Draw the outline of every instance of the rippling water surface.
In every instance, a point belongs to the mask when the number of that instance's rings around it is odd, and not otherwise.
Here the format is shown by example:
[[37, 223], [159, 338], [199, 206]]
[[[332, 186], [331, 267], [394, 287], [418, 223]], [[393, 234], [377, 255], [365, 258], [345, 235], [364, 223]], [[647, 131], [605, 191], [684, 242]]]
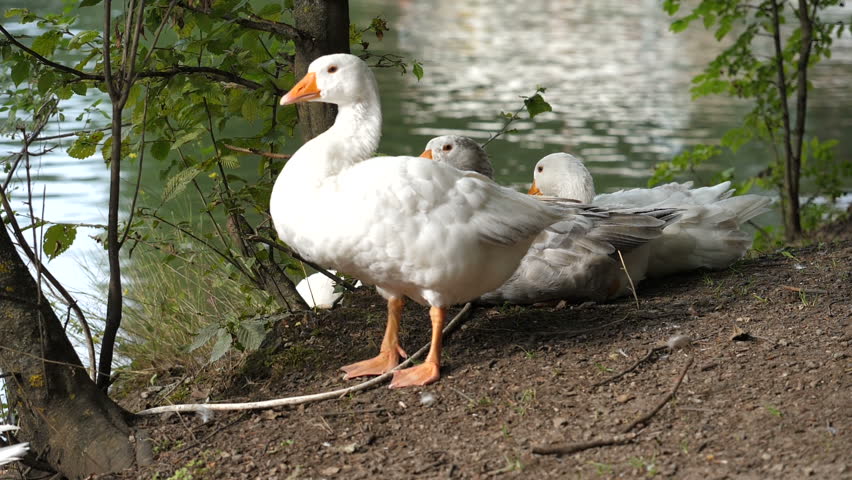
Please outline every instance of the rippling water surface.
[[[655, 0], [599, 0], [498, 2], [485, 0], [381, 1], [351, 2], [353, 21], [365, 26], [375, 13], [385, 15], [391, 27], [383, 42], [373, 42], [372, 48], [422, 60], [426, 74], [420, 82], [391, 70], [379, 71], [385, 121], [381, 152], [391, 154], [419, 154], [429, 137], [457, 132], [483, 141], [502, 126], [497, 114], [518, 109], [521, 95], [530, 95], [538, 85], [547, 87], [546, 97], [555, 111], [515, 123], [516, 132], [489, 144], [499, 182], [519, 185], [529, 182], [533, 163], [552, 151], [569, 151], [583, 156], [596, 176], [599, 191], [645, 184], [656, 162], [667, 160], [684, 148], [696, 143], [716, 141], [747, 109], [747, 105], [721, 97], [692, 102], [689, 93], [690, 80], [722, 47], [711, 34], [698, 28], [676, 36], [668, 31], [669, 20]], [[46, 218], [59, 222], [106, 223], [108, 174], [100, 155], [84, 160], [72, 159], [59, 150], [34, 159], [33, 173], [37, 178], [34, 206], [38, 216], [44, 204]], [[809, 129], [823, 138], [839, 138], [838, 158], [849, 160], [852, 153], [849, 79], [852, 75], [852, 40], [847, 36], [835, 42], [832, 58], [815, 68]], [[83, 229], [71, 251], [48, 264], [74, 291], [99, 296], [79, 263], [100, 264], [106, 254], [87, 236], [95, 231]], [[714, 172], [733, 165], [739, 175], [753, 174], [765, 164], [767, 153], [758, 148], [747, 148], [715, 165], [707, 165], [700, 174], [707, 181]], [[53, 134], [83, 128], [83, 123], [67, 122], [60, 130], [57, 124], [49, 127]], [[0, 148], [4, 153], [19, 149], [15, 142], [3, 138]], [[849, 20], [852, 7], [832, 11], [834, 17]], [[54, 2], [35, 0], [31, 6], [46, 12]], [[84, 106], [71, 104], [65, 116], [72, 120]], [[145, 178], [156, 178], [157, 163], [151, 161]], [[23, 209], [23, 189], [16, 192], [17, 208]], [[0, 0], [0, 9], [21, 5], [5, 0]], [[37, 34], [33, 29], [14, 32]]]

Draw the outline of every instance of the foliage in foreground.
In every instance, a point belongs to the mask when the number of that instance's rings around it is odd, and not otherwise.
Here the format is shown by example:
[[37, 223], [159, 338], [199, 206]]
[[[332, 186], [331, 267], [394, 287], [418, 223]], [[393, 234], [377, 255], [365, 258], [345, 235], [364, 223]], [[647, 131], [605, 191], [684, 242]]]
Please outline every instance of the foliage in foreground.
[[[799, 189], [802, 178], [814, 183], [815, 195], [804, 203], [805, 229], [811, 226], [816, 212], [824, 213], [825, 208], [814, 205], [814, 197], [821, 195], [834, 201], [852, 176], [852, 161], [835, 161], [834, 150], [837, 140], [822, 140], [806, 132], [807, 98], [811, 85], [807, 77], [809, 70], [821, 60], [830, 58], [833, 40], [852, 28], [852, 24], [823, 20], [827, 8], [842, 4], [842, 0], [799, 0], [796, 4], [779, 0], [702, 0], [697, 6], [671, 24], [672, 32], [682, 32], [699, 20], [706, 29], [714, 29], [716, 40], [729, 39], [729, 46], [711, 62], [704, 71], [693, 79], [693, 98], [722, 94], [751, 101], [752, 110], [745, 115], [742, 125], [726, 132], [717, 145], [698, 145], [677, 155], [672, 161], [661, 163], [649, 183], [653, 184], [672, 180], [675, 174], [693, 170], [698, 165], [727, 151], [735, 153], [748, 142], [762, 142], [775, 157], [758, 176], [748, 179], [739, 186], [740, 191], [747, 191], [754, 184], [778, 190], [781, 195], [786, 240], [793, 240], [802, 233], [802, 213], [800, 209]], [[672, 17], [681, 10], [681, 0], [665, 0], [662, 8]], [[787, 27], [788, 19], [793, 19], [794, 27]], [[725, 175], [729, 180], [733, 174], [730, 169]]]

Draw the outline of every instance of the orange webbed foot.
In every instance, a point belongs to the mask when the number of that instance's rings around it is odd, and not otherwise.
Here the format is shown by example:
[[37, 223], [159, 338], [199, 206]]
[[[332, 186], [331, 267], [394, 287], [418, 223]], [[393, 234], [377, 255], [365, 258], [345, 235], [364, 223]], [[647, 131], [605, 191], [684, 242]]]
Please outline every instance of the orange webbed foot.
[[439, 365], [428, 361], [416, 366], [395, 372], [389, 388], [400, 388], [412, 386], [423, 386], [434, 382], [439, 379]]
[[346, 372], [344, 379], [347, 380], [364, 376], [376, 376], [387, 372], [398, 366], [400, 357], [406, 358], [407, 354], [401, 347], [397, 346], [396, 348], [388, 350], [382, 350], [376, 357], [341, 367], [342, 371]]

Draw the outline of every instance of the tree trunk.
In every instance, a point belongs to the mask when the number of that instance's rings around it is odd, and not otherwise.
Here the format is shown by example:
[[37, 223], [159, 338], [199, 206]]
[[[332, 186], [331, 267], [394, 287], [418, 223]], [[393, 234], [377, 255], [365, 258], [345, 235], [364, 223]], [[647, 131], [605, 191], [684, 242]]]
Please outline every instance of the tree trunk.
[[[305, 75], [309, 64], [315, 59], [321, 56], [334, 53], [349, 53], [349, 17], [348, 0], [294, 0], [294, 26], [305, 34], [305, 38], [296, 42], [295, 75], [297, 79]], [[297, 103], [297, 107], [302, 134], [306, 141], [323, 132], [331, 126], [336, 115], [336, 107], [330, 104], [314, 102]]]
[[800, 216], [799, 189], [802, 154], [806, 123], [808, 82], [807, 78], [811, 48], [813, 39], [812, 30], [812, 22], [808, 10], [808, 3], [804, 0], [799, 0], [797, 15], [800, 23], [801, 41], [799, 52], [796, 93], [797, 93], [796, 116], [795, 131], [794, 129], [795, 140], [792, 157], [787, 161], [787, 176], [790, 180], [787, 186], [788, 208], [785, 217], [785, 236], [788, 241], [792, 241], [801, 236], [802, 230]]
[[40, 295], [35, 282], [19, 256], [5, 228], [0, 228], [0, 335], [0, 370], [5, 376], [9, 404], [20, 420], [21, 438], [31, 443], [31, 448], [56, 470], [73, 479], [125, 469], [137, 463], [149, 463], [152, 457], [150, 445], [143, 432], [135, 432], [127, 423], [124, 412], [88, 377], [60, 322], [44, 297]]
[[785, 236], [788, 242], [794, 240], [801, 234], [798, 193], [799, 189], [800, 151], [798, 155], [794, 153], [792, 134], [790, 122], [791, 115], [789, 110], [788, 99], [787, 82], [784, 67], [783, 49], [781, 44], [780, 21], [779, 9], [783, 8], [783, 3], [779, 4], [780, 0], [771, 1], [773, 28], [772, 35], [775, 52], [775, 66], [777, 77], [777, 87], [782, 110], [784, 159], [784, 187], [782, 197], [782, 210], [785, 226]]

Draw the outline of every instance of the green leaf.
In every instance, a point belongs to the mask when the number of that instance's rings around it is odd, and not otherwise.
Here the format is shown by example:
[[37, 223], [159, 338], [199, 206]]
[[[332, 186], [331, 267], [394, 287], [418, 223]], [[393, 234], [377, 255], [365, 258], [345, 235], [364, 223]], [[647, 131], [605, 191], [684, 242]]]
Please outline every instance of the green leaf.
[[151, 148], [151, 152], [155, 159], [159, 160], [163, 160], [167, 157], [171, 150], [172, 146], [171, 142], [164, 140], [157, 140], [152, 144]]
[[252, 95], [246, 95], [243, 100], [241, 107], [241, 114], [248, 122], [252, 123], [259, 118], [260, 110], [256, 97]]
[[88, 86], [83, 82], [75, 82], [70, 84], [72, 91], [76, 94], [81, 96], [85, 96], [87, 92]]
[[82, 159], [87, 158], [94, 154], [97, 150], [98, 144], [104, 137], [104, 132], [99, 131], [88, 134], [84, 133], [79, 134], [77, 139], [67, 151], [68, 155], [74, 158]]
[[531, 118], [533, 118], [537, 115], [546, 112], [551, 112], [552, 108], [550, 104], [546, 102], [540, 94], [537, 94], [533, 96], [525, 99], [524, 102], [526, 108]]
[[232, 343], [232, 338], [228, 331], [224, 328], [220, 328], [217, 333], [216, 337], [216, 341], [212, 349], [209, 362], [212, 363], [218, 360], [229, 351]]
[[195, 139], [201, 135], [205, 131], [201, 128], [199, 128], [194, 130], [190, 131], [179, 137], [175, 140], [173, 144], [173, 148], [177, 148]]
[[54, 53], [60, 39], [61, 33], [57, 31], [48, 31], [36, 38], [33, 42], [31, 48], [36, 52], [43, 56], [48, 57]]
[[412, 73], [414, 74], [418, 81], [422, 78], [424, 73], [423, 71], [422, 64], [421, 64], [415, 60], [413, 63], [412, 69]]
[[238, 343], [242, 346], [245, 351], [250, 351], [257, 350], [260, 346], [266, 334], [265, 325], [265, 321], [261, 320], [250, 320], [241, 322], [237, 329], [236, 335]]
[[66, 224], [56, 224], [47, 229], [44, 237], [43, 250], [51, 260], [62, 253], [67, 250], [76, 238], [77, 229], [76, 225]]
[[30, 66], [29, 62], [25, 60], [20, 60], [12, 67], [11, 74], [11, 78], [16, 86], [20, 85], [29, 76]]
[[673, 22], [670, 26], [670, 30], [674, 33], [679, 33], [683, 31], [687, 28], [690, 23], [688, 19], [684, 18], [685, 19], [679, 19]]
[[663, 5], [663, 9], [669, 16], [673, 16], [679, 10], [680, 4], [679, 0], [664, 0]]
[[100, 34], [98, 31], [90, 30], [81, 32], [76, 35], [69, 41], [68, 48], [71, 49], [77, 49], [81, 47], [81, 46], [98, 38]]
[[103, 0], [82, 0], [79, 6], [80, 8], [84, 7], [98, 5]]
[[47, 69], [38, 77], [37, 88], [39, 93], [44, 94], [50, 90], [54, 85], [56, 77], [52, 70]]
[[206, 344], [209, 340], [213, 338], [220, 329], [219, 325], [215, 324], [210, 324], [199, 330], [188, 347], [187, 346], [187, 351], [191, 352], [201, 347]]
[[221, 162], [224, 167], [228, 169], [234, 169], [239, 168], [240, 163], [236, 155], [229, 154], [221, 156]]
[[174, 198], [183, 191], [186, 187], [201, 171], [200, 169], [194, 166], [190, 166], [176, 174], [167, 181], [163, 191], [163, 202], [166, 202]]

